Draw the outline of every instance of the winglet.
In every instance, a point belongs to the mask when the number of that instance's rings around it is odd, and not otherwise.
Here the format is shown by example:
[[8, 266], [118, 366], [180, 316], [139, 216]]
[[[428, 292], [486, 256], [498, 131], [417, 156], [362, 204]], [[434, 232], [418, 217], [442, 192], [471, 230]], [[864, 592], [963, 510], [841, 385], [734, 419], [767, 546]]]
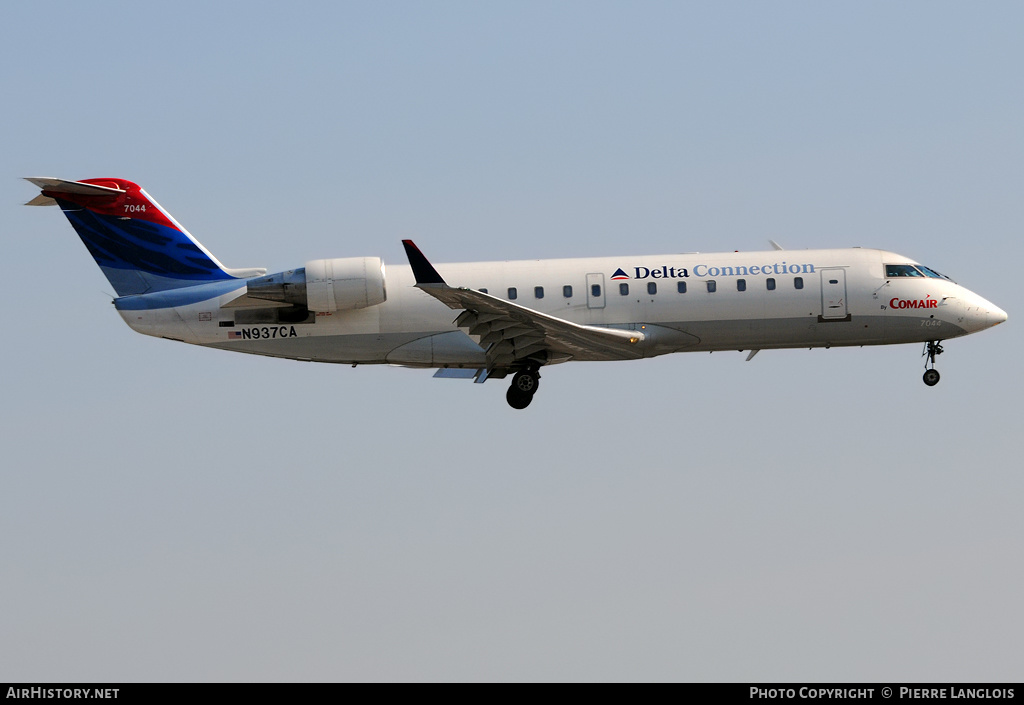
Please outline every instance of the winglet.
[[428, 284], [436, 284], [445, 285], [446, 283], [436, 270], [413, 242], [412, 240], [403, 240], [403, 245], [406, 251], [407, 256], [415, 277], [417, 286]]

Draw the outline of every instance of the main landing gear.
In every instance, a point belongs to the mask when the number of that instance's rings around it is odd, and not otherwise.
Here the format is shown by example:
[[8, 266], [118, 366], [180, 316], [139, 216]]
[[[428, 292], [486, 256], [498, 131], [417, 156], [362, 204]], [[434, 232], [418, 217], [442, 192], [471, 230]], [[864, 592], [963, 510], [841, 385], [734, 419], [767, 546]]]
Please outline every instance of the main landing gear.
[[935, 361], [936, 356], [942, 354], [943, 350], [939, 341], [927, 341], [923, 354], [926, 359], [925, 365], [926, 369], [923, 376], [924, 383], [928, 386], [934, 386], [940, 381], [940, 375], [938, 371], [934, 369]]
[[530, 403], [539, 386], [539, 370], [535, 368], [521, 370], [514, 375], [510, 386], [506, 394], [506, 400], [513, 409], [525, 409]]

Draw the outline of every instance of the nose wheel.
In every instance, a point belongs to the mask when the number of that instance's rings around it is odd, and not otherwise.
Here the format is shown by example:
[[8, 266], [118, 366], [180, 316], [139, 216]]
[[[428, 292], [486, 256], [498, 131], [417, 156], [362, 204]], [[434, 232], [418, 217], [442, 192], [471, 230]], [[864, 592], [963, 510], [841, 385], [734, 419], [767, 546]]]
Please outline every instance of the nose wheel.
[[509, 405], [515, 409], [524, 409], [531, 403], [534, 395], [539, 387], [540, 374], [536, 369], [520, 370], [514, 375], [510, 386], [506, 394], [506, 399]]
[[934, 369], [935, 362], [935, 358], [943, 352], [943, 348], [940, 344], [941, 341], [930, 341], [926, 343], [923, 355], [926, 359], [925, 366], [926, 368], [923, 377], [923, 381], [928, 386], [934, 386], [940, 381], [940, 375], [938, 371]]

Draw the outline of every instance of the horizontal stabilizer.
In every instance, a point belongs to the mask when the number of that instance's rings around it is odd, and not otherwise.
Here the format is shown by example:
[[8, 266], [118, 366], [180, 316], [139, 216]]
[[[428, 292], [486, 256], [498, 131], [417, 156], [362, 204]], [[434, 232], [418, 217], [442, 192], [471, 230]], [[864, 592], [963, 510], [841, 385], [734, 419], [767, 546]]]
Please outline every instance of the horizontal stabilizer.
[[[49, 177], [26, 177], [25, 179], [49, 194], [60, 194], [84, 196], [108, 196], [115, 197], [127, 191], [118, 187], [112, 182], [113, 186], [105, 186], [78, 182]], [[38, 198], [25, 205], [54, 205], [50, 203], [34, 203]]]

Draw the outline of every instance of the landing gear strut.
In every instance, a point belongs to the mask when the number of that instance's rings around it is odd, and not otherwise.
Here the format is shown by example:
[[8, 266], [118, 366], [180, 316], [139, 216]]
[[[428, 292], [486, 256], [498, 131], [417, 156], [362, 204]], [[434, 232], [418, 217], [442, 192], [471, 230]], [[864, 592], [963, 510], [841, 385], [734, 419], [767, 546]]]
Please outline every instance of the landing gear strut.
[[506, 400], [513, 409], [524, 409], [531, 403], [533, 396], [539, 387], [540, 372], [535, 368], [518, 371], [513, 377], [511, 384], [506, 394]]
[[928, 341], [922, 356], [926, 357], [925, 370], [923, 377], [924, 383], [928, 386], [934, 386], [940, 381], [940, 375], [938, 371], [934, 369], [935, 362], [935, 358], [943, 352], [940, 341]]

